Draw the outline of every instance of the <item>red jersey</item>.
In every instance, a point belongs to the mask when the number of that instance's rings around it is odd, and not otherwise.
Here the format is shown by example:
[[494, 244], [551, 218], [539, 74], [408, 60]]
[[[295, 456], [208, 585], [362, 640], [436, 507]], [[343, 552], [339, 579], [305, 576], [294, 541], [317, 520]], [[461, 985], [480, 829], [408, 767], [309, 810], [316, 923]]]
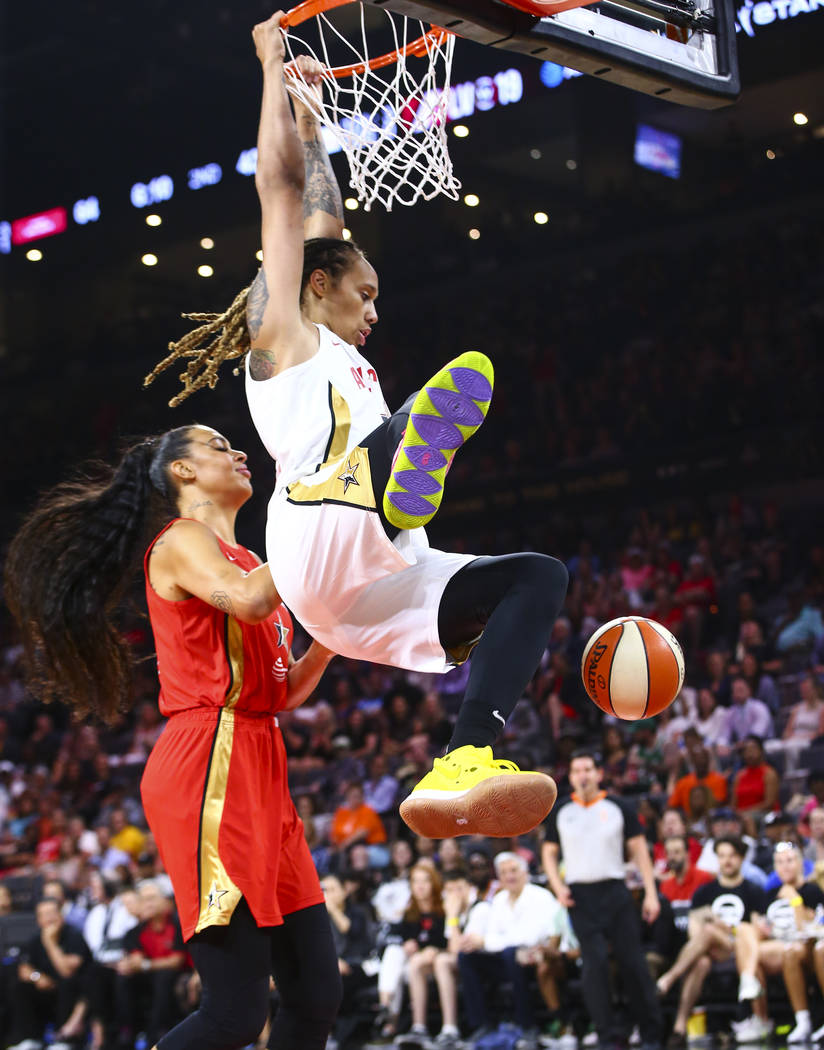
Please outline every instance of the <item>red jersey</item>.
[[[144, 811], [173, 885], [184, 940], [211, 925], [227, 925], [240, 899], [245, 899], [259, 927], [280, 925], [287, 914], [324, 901], [299, 819], [289, 793], [285, 749], [275, 713], [286, 704], [292, 621], [282, 604], [265, 624], [247, 625], [194, 596], [177, 602], [161, 598], [148, 583], [148, 551], [145, 560], [147, 600], [155, 639], [161, 688], [160, 708], [169, 719], [146, 764], [141, 786]], [[248, 571], [259, 566], [256, 557], [243, 547], [227, 545], [217, 537], [224, 556]]]
[[[290, 615], [283, 605], [278, 606], [270, 620], [258, 625], [245, 624], [194, 596], [180, 601], [167, 600], [158, 595], [149, 582], [148, 562], [153, 545], [174, 522], [170, 522], [154, 540], [144, 558], [147, 604], [154, 634], [161, 691], [159, 705], [164, 716], [195, 708], [219, 708], [225, 706], [238, 711], [274, 713], [282, 708], [286, 700], [289, 654], [294, 631]], [[249, 572], [261, 563], [246, 547], [229, 545], [216, 536], [224, 556]]]

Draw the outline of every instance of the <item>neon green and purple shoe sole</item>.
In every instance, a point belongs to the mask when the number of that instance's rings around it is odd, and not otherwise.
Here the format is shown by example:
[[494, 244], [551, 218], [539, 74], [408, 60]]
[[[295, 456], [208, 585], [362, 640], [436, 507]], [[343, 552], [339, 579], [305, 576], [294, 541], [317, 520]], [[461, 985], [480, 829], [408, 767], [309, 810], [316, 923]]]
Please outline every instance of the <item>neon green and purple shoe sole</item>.
[[442, 499], [445, 477], [455, 453], [483, 423], [491, 401], [494, 379], [493, 365], [483, 353], [470, 350], [449, 363], [427, 382], [414, 401], [406, 431], [397, 451], [383, 498], [384, 515], [389, 523], [400, 529], [410, 529], [426, 525], [438, 510]]

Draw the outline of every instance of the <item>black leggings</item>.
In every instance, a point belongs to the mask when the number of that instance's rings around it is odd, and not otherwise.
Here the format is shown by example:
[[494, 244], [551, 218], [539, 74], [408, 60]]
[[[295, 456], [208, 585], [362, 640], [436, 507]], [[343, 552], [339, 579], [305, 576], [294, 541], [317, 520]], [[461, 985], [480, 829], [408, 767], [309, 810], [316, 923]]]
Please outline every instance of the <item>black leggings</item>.
[[[481, 557], [465, 566], [448, 582], [440, 602], [438, 621], [440, 642], [448, 654], [458, 653], [481, 636], [474, 651], [467, 689], [448, 750], [466, 745], [485, 746], [494, 742], [536, 670], [549, 639], [551, 628], [563, 605], [569, 577], [564, 564], [551, 557], [533, 552], [495, 557]], [[382, 511], [382, 496], [388, 480], [395, 451], [404, 433], [415, 393], [403, 406], [361, 443], [369, 450], [371, 475], [381, 520], [389, 538], [394, 539], [400, 531], [387, 522]]]
[[324, 1050], [340, 1004], [342, 987], [330, 924], [325, 905], [317, 904], [285, 916], [282, 927], [258, 927], [244, 899], [240, 901], [227, 927], [209, 927], [186, 943], [202, 982], [201, 1007], [159, 1041], [158, 1050], [234, 1050], [256, 1041], [269, 1016], [269, 978], [274, 975], [280, 1002], [268, 1045], [279, 1050]]

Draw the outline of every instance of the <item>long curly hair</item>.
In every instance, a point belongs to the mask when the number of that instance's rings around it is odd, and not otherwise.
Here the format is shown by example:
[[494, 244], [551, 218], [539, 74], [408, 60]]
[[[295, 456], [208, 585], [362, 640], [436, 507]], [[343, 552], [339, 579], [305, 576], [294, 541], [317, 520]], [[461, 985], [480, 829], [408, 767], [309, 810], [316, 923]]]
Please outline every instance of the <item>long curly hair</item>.
[[191, 427], [185, 425], [129, 447], [116, 467], [105, 467], [102, 480], [83, 478], [61, 484], [44, 494], [11, 541], [5, 565], [4, 596], [21, 632], [29, 687], [43, 701], [62, 700], [79, 715], [93, 714], [111, 722], [129, 704], [132, 661], [130, 647], [112, 619], [151, 539], [162, 526], [177, 515], [176, 490], [167, 467], [189, 451]]
[[[247, 308], [251, 291], [260, 278], [261, 270], [258, 278], [238, 294], [230, 306], [222, 313], [185, 313], [181, 316], [200, 323], [180, 339], [168, 344], [169, 352], [144, 379], [143, 386], [148, 386], [178, 359], [189, 359], [186, 368], [179, 376], [184, 387], [168, 402], [170, 407], [177, 407], [191, 394], [205, 386], [213, 389], [218, 379], [218, 370], [223, 362], [245, 356], [251, 348], [251, 339], [247, 321]], [[364, 257], [363, 253], [354, 242], [335, 238], [312, 238], [304, 242], [304, 257], [300, 293], [301, 303], [312, 273], [318, 269], [324, 269], [336, 283], [357, 257]]]

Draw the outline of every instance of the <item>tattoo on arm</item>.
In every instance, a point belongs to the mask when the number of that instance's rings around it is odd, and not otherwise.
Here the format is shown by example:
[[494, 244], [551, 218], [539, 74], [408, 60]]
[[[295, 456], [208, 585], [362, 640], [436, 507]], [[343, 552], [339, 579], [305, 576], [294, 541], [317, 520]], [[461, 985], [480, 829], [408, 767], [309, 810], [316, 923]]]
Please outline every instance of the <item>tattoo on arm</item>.
[[210, 595], [210, 603], [220, 610], [230, 615], [235, 616], [235, 610], [232, 602], [229, 596], [226, 592], [216, 591]]
[[[264, 270], [261, 266], [250, 289], [247, 300], [246, 314], [247, 324], [252, 342], [259, 336], [262, 326], [265, 309], [269, 298], [268, 288]], [[271, 351], [252, 347], [249, 362], [250, 374], [254, 380], [265, 380], [276, 374], [277, 368], [277, 360]]]
[[320, 136], [309, 141], [304, 141], [305, 169], [305, 186], [303, 200], [304, 219], [308, 218], [316, 212], [321, 211], [343, 220], [343, 209], [341, 193], [326, 149]]
[[267, 283], [264, 270], [261, 266], [251, 286], [247, 299], [246, 314], [247, 325], [252, 341], [256, 339], [261, 329], [265, 310], [269, 297]]

